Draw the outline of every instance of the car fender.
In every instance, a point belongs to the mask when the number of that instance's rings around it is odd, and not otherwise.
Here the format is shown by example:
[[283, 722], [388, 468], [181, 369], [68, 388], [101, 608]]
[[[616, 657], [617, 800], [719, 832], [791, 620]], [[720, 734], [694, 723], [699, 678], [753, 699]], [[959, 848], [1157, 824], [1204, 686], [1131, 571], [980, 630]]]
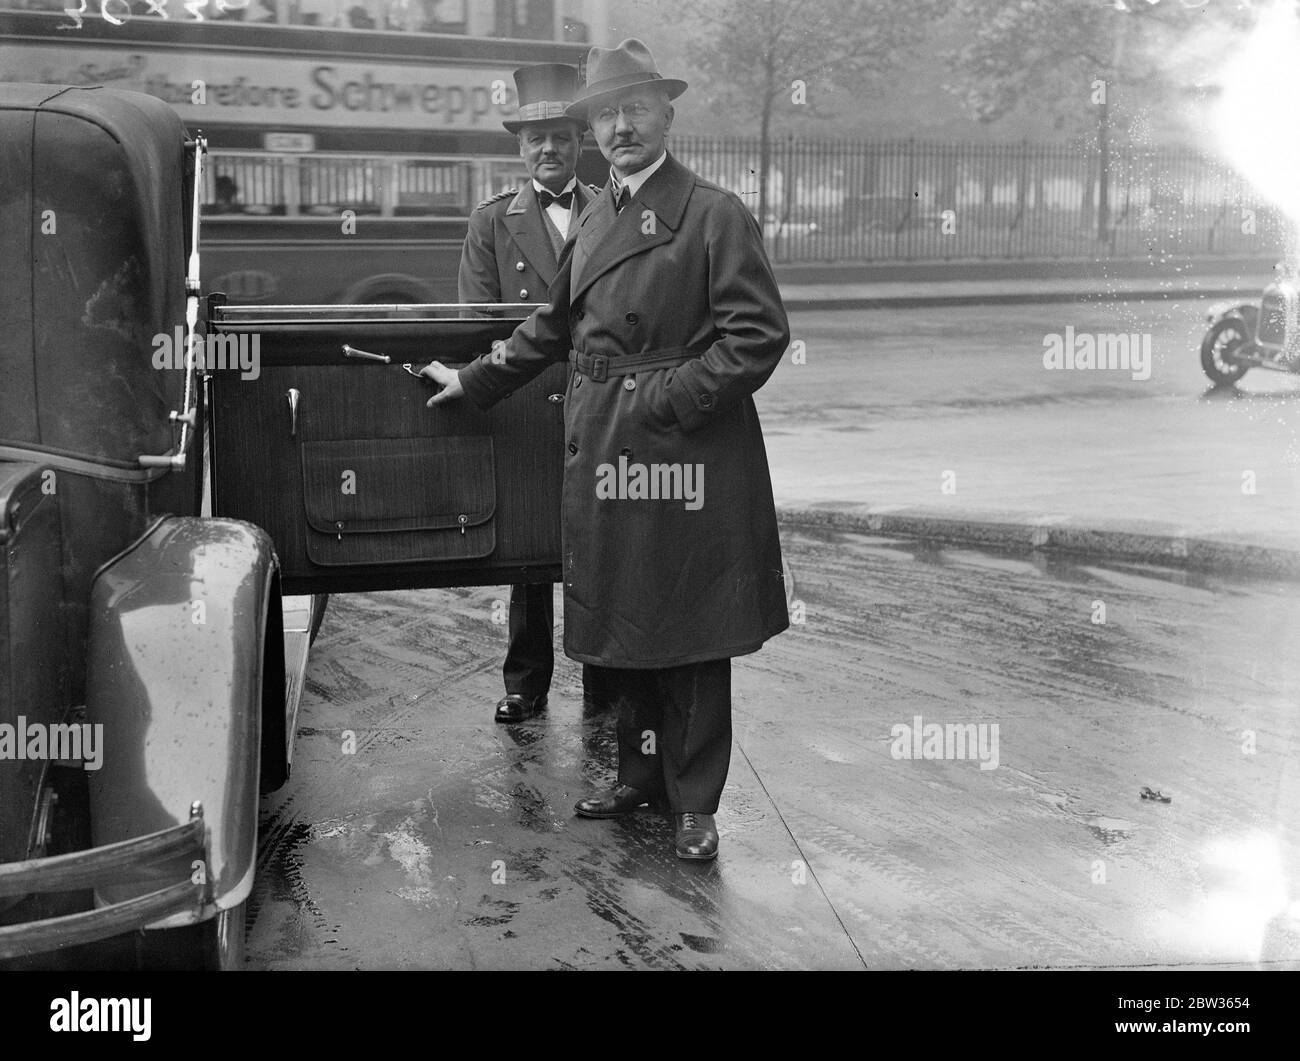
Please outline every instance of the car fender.
[[1258, 303], [1232, 303], [1214, 306], [1207, 314], [1207, 322], [1212, 326], [1227, 318], [1236, 318], [1241, 320], [1245, 326], [1248, 336], [1254, 337], [1260, 309]]
[[[157, 928], [202, 919], [243, 902], [251, 891], [254, 873], [264, 714], [272, 731], [285, 714], [278, 566], [268, 535], [251, 524], [229, 519], [162, 517], [134, 544], [98, 570], [92, 589], [87, 678], [87, 722], [100, 727], [101, 760], [89, 775], [93, 843], [98, 847], [186, 822], [194, 803], [201, 803], [207, 834], [207, 865], [193, 869], [205, 873], [209, 885], [202, 910], [158, 923]], [[100, 888], [95, 895], [98, 903], [118, 902], [150, 891], [146, 882]]]

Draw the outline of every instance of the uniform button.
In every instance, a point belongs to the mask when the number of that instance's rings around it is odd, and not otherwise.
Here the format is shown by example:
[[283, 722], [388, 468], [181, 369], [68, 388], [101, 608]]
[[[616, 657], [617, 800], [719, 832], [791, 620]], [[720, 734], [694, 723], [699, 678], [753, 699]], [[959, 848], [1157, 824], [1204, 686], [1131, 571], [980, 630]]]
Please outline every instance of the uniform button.
[[636, 389], [636, 380], [630, 376], [624, 379], [623, 388], [626, 390], [631, 391]]
[[630, 325], [636, 325], [639, 321], [638, 315], [634, 312], [628, 312], [625, 316], [625, 321]]
[[703, 409], [709, 409], [713, 407], [714, 403], [714, 398], [712, 394], [705, 393], [700, 396], [698, 400], [699, 406]]
[[520, 299], [525, 299], [528, 297], [529, 293], [527, 289], [523, 287], [520, 291], [519, 295]]
[[578, 451], [577, 445], [573, 443], [569, 443], [568, 447], [568, 451], [571, 455], [575, 455]]
[[516, 271], [520, 272], [524, 271], [525, 267], [525, 263], [522, 261], [517, 262], [515, 267]]

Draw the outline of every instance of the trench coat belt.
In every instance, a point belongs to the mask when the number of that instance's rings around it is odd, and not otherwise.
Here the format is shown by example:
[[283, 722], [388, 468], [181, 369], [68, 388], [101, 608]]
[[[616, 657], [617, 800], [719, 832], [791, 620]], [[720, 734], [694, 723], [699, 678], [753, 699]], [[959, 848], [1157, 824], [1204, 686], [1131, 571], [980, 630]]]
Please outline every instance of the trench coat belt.
[[706, 350], [686, 347], [673, 347], [614, 356], [586, 354], [572, 349], [569, 354], [569, 361], [575, 365], [577, 371], [597, 382], [602, 381], [611, 376], [626, 375], [639, 371], [677, 366], [702, 355]]

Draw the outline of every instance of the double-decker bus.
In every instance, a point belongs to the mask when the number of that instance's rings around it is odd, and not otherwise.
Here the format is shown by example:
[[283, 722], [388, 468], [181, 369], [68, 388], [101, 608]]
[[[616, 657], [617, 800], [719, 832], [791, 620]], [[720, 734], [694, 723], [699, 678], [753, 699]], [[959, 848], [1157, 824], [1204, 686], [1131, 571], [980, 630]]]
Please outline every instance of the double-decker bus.
[[[112, 87], [150, 93], [173, 105], [192, 132], [201, 131], [211, 147], [203, 200], [203, 288], [225, 291], [233, 301], [273, 303], [455, 302], [457, 265], [470, 211], [484, 198], [527, 179], [516, 140], [501, 127], [517, 108], [512, 70], [534, 62], [580, 63], [589, 45], [607, 32], [605, 0], [0, 0], [0, 80]], [[603, 184], [605, 166], [590, 145], [584, 152], [579, 174]]]

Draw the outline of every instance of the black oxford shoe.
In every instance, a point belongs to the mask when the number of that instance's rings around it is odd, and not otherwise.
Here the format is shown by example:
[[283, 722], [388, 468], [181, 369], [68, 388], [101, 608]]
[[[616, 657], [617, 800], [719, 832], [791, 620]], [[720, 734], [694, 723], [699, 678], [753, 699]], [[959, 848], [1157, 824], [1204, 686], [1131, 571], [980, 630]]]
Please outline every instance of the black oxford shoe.
[[628, 814], [651, 802], [649, 796], [637, 789], [624, 785], [618, 785], [612, 789], [578, 801], [575, 805], [575, 811], [579, 816], [598, 819], [613, 818]]
[[501, 699], [497, 704], [494, 718], [497, 723], [507, 724], [521, 722], [540, 712], [546, 706], [547, 700], [546, 693], [534, 699], [517, 694], [509, 694]]
[[711, 860], [716, 858], [718, 851], [719, 837], [716, 829], [713, 815], [688, 812], [675, 815], [676, 833], [675, 847], [676, 855], [680, 858], [690, 860]]

